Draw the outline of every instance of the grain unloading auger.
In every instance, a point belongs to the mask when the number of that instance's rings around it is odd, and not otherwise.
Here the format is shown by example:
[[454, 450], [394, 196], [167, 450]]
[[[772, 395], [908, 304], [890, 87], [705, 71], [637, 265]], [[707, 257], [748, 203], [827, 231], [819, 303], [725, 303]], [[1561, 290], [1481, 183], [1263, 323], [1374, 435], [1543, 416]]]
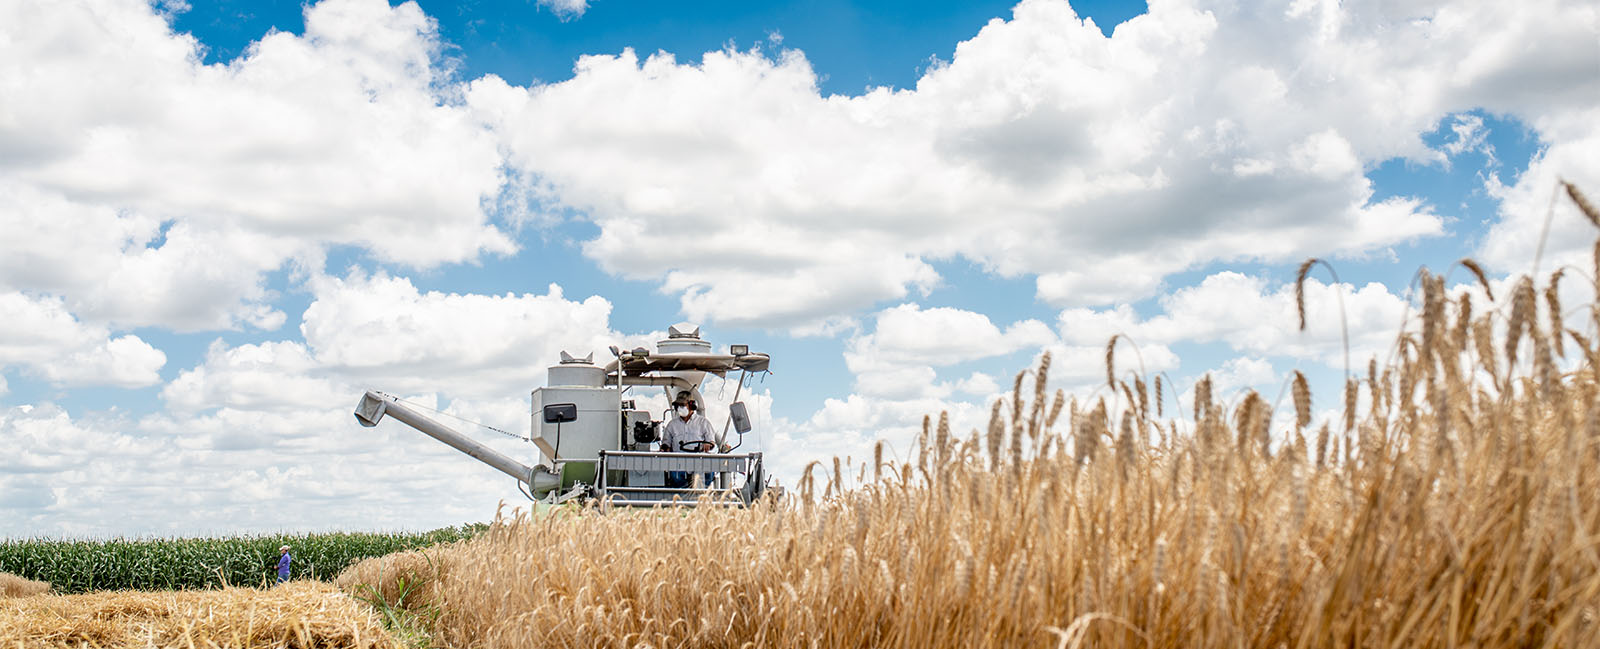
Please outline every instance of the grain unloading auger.
[[[633, 387], [662, 388], [670, 395], [686, 392], [701, 405], [700, 385], [708, 373], [724, 377], [730, 372], [740, 372], [740, 390], [745, 374], [768, 371], [770, 356], [734, 344], [726, 354], [713, 353], [710, 343], [700, 338], [698, 326], [683, 324], [673, 326], [654, 352], [642, 347], [631, 350], [610, 349], [616, 358], [602, 367], [592, 363], [593, 354], [580, 359], [563, 352], [559, 364], [549, 367], [547, 385], [532, 391], [532, 442], [539, 450], [540, 462], [532, 467], [480, 443], [436, 421], [391, 396], [368, 390], [353, 413], [362, 426], [372, 427], [388, 415], [524, 483], [531, 498], [548, 503], [590, 498], [615, 506], [696, 505], [704, 502], [745, 506], [761, 496], [767, 485], [760, 452], [735, 453], [723, 440], [730, 424], [742, 438], [752, 426], [738, 393], [713, 447], [703, 452], [663, 452], [654, 450], [663, 423], [623, 394]], [[714, 475], [709, 485], [697, 478], [687, 486], [669, 486], [667, 472], [681, 472], [693, 476]]]

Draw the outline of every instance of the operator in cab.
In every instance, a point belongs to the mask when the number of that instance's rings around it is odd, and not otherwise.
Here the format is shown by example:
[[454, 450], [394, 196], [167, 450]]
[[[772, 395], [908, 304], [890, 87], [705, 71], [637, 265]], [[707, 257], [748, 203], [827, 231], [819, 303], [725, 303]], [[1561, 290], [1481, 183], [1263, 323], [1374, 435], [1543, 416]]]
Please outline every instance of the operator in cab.
[[[699, 411], [699, 407], [688, 391], [680, 391], [673, 402], [673, 414], [662, 427], [661, 442], [663, 451], [705, 453], [715, 450], [715, 434], [710, 423]], [[690, 476], [688, 472], [670, 471], [666, 473], [667, 487], [680, 488], [689, 486]], [[711, 485], [715, 473], [706, 473], [704, 484]]]

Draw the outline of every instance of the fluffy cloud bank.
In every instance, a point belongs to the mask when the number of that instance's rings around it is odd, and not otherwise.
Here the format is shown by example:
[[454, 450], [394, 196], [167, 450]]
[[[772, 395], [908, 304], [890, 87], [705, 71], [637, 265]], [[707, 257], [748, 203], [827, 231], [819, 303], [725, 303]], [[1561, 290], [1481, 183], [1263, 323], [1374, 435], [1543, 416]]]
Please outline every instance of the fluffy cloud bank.
[[[407, 278], [355, 273], [343, 278], [313, 278], [313, 300], [302, 316], [303, 339], [232, 345], [216, 341], [197, 366], [182, 371], [159, 392], [166, 410], [145, 416], [73, 415], [54, 405], [23, 406], [0, 411], [0, 437], [13, 442], [12, 460], [0, 466], [0, 534], [97, 534], [132, 512], [137, 523], [116, 523], [123, 532], [168, 533], [213, 529], [245, 531], [348, 528], [353, 520], [364, 526], [424, 528], [486, 518], [496, 501], [522, 502], [514, 481], [394, 421], [372, 429], [356, 427], [350, 411], [366, 389], [380, 389], [449, 414], [435, 417], [480, 441], [532, 464], [534, 447], [461, 420], [526, 435], [529, 420], [527, 391], [540, 385], [562, 349], [582, 353], [611, 344], [649, 345], [661, 334], [622, 335], [609, 328], [610, 303], [603, 299], [567, 300], [556, 287], [545, 294], [493, 296], [419, 291]], [[55, 346], [92, 345], [96, 337], [78, 334], [58, 301], [28, 302], [0, 294], [0, 324], [0, 328], [24, 318], [56, 318], [55, 324], [25, 330], [57, 330], [62, 338]], [[97, 371], [116, 377], [104, 363], [82, 367], [58, 359], [15, 359], [24, 350], [43, 347], [43, 342], [0, 336], [0, 362], [32, 362], [67, 379]], [[746, 390], [745, 397], [763, 421], [771, 422], [769, 395]], [[128, 379], [156, 383], [153, 367]], [[123, 363], [138, 368], [139, 352]], [[718, 401], [712, 412], [725, 413], [726, 404]], [[186, 506], [173, 510], [172, 497]]]
[[[1036, 320], [1028, 320], [1013, 324], [1002, 331], [984, 314], [952, 308], [923, 309], [913, 304], [906, 304], [877, 313], [874, 332], [851, 339], [845, 355], [847, 367], [855, 374], [857, 393], [872, 397], [944, 397], [960, 386], [935, 383], [935, 368], [1040, 348], [1055, 341], [1055, 336], [1046, 325]], [[975, 387], [968, 381], [967, 390]]]
[[1193, 286], [1180, 288], [1158, 299], [1162, 312], [1145, 320], [1126, 306], [1103, 310], [1069, 309], [1060, 313], [1059, 324], [1065, 340], [1087, 345], [1121, 333], [1142, 344], [1168, 345], [1187, 342], [1199, 343], [1222, 342], [1238, 353], [1311, 360], [1336, 368], [1343, 366], [1344, 332], [1349, 331], [1351, 362], [1362, 363], [1371, 356], [1386, 354], [1407, 314], [1406, 301], [1381, 284], [1371, 283], [1361, 287], [1327, 284], [1310, 277], [1305, 284], [1307, 330], [1300, 332], [1293, 284], [1270, 286], [1265, 279], [1228, 271], [1208, 276]]
[[[419, 434], [391, 425], [348, 434], [349, 407], [323, 411], [303, 410], [296, 416], [269, 416], [256, 411], [227, 409], [199, 418], [154, 417], [139, 421], [73, 416], [49, 404], [0, 409], [0, 433], [9, 443], [9, 460], [0, 466], [0, 536], [80, 536], [268, 532], [284, 530], [421, 529], [485, 519], [500, 498], [515, 506], [519, 498], [512, 481]], [[525, 452], [528, 445], [509, 440], [485, 440], [509, 453]]]
[[1403, 10], [1379, 3], [1283, 2], [1256, 3], [1152, 2], [1149, 13], [1119, 26], [1111, 38], [1081, 21], [1064, 1], [1023, 0], [1008, 21], [993, 21], [907, 90], [878, 89], [856, 97], [821, 95], [809, 62], [798, 52], [719, 51], [685, 63], [666, 53], [584, 57], [570, 81], [521, 89], [491, 77], [473, 83], [467, 99], [508, 143], [512, 164], [532, 175], [543, 198], [585, 212], [602, 230], [584, 250], [605, 268], [626, 277], [659, 280], [690, 316], [734, 323], [801, 327], [884, 300], [902, 299], [939, 281], [928, 261], [962, 256], [1004, 276], [1036, 276], [1039, 297], [1062, 305], [1097, 305], [1148, 297], [1172, 273], [1210, 262], [1247, 259], [1272, 261], [1363, 251], [1443, 232], [1443, 217], [1418, 198], [1376, 199], [1364, 171], [1375, 162], [1398, 156], [1425, 163], [1448, 159], [1420, 139], [1454, 112], [1480, 108], [1522, 116], [1548, 137], [1570, 139], [1558, 125], [1592, 133], [1572, 112], [1594, 104], [1594, 8], [1577, 2], [1407, 4]]
[[[583, 250], [608, 272], [658, 282], [690, 319], [821, 332], [887, 300], [906, 300], [939, 284], [935, 262], [963, 257], [998, 275], [1035, 278], [1039, 297], [1059, 306], [1098, 306], [1150, 297], [1172, 273], [1212, 262], [1358, 253], [1442, 232], [1448, 216], [1415, 197], [1376, 198], [1364, 171], [1393, 156], [1440, 164], [1456, 149], [1429, 150], [1420, 137], [1461, 111], [1481, 109], [1527, 122], [1548, 146], [1528, 174], [1498, 182], [1503, 224], [1485, 243], [1491, 260], [1523, 259], [1557, 172], [1594, 185], [1600, 177], [1587, 152], [1596, 138], [1595, 8], [1573, 1], [1380, 3], [1163, 1], [1106, 36], [1059, 0], [1023, 0], [1008, 20], [993, 20], [907, 89], [824, 96], [804, 53], [723, 50], [686, 62], [669, 53], [586, 56], [568, 81], [520, 88], [490, 76], [463, 84], [448, 74], [435, 24], [414, 4], [337, 0], [307, 6], [305, 34], [268, 33], [235, 62], [203, 65], [197, 44], [144, 2], [84, 0], [0, 7], [0, 58], [0, 84], [26, 100], [0, 105], [0, 226], [26, 234], [0, 243], [0, 288], [60, 295], [75, 317], [119, 327], [275, 328], [285, 322], [264, 277], [287, 266], [315, 272], [328, 246], [352, 246], [385, 261], [423, 268], [516, 251], [503, 224], [538, 221], [541, 207], [571, 208], [600, 228]], [[586, 2], [547, 2], [558, 14], [581, 15]]]
[[172, 32], [165, 18], [141, 1], [86, 0], [55, 3], [5, 3], [0, 10], [0, 83], [12, 100], [0, 105], [0, 222], [10, 235], [0, 240], [0, 287], [52, 293], [64, 297], [70, 311], [95, 322], [199, 330], [248, 325], [271, 330], [282, 323], [262, 277], [296, 258], [315, 263], [326, 246], [351, 244], [389, 261], [423, 267], [516, 250], [487, 212], [504, 185], [495, 138], [450, 98], [452, 90], [437, 62], [440, 45], [433, 22], [414, 4], [334, 0], [307, 7], [304, 35], [274, 32], [251, 45], [245, 56], [225, 64], [203, 65], [196, 39]]
[[526, 391], [543, 384], [546, 369], [565, 350], [581, 356], [597, 350], [596, 360], [608, 359], [607, 346], [651, 345], [661, 334], [624, 335], [610, 328], [611, 303], [600, 297], [569, 301], [555, 285], [546, 293], [499, 296], [419, 291], [408, 278], [356, 273], [343, 278], [312, 279], [314, 298], [303, 314], [302, 341], [291, 340], [234, 346], [214, 344], [201, 365], [183, 372], [161, 392], [171, 410], [186, 413], [230, 408], [286, 416], [302, 411], [345, 409], [368, 388], [471, 407], [474, 412], [457, 415], [490, 417], [489, 423], [515, 431], [527, 431]]
[[[102, 385], [121, 387], [142, 387], [160, 382], [159, 371], [166, 361], [166, 355], [132, 334], [112, 338], [106, 328], [83, 324], [67, 312], [59, 299], [31, 297], [21, 293], [0, 293], [0, 368], [14, 366], [56, 385], [65, 386]], [[5, 383], [0, 379], [0, 394], [4, 393]]]

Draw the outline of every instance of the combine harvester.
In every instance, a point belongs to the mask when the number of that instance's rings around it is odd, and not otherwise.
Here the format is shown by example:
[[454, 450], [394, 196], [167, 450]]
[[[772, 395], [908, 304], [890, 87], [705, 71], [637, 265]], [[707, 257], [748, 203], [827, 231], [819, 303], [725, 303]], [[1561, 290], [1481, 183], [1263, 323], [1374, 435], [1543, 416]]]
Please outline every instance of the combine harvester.
[[[610, 347], [615, 359], [603, 367], [593, 365], [593, 354], [578, 359], [563, 351], [559, 364], [549, 367], [547, 386], [532, 390], [532, 443], [540, 450], [540, 462], [532, 468], [417, 412], [391, 395], [368, 390], [353, 413], [362, 426], [374, 427], [386, 414], [518, 480], [532, 500], [549, 504], [590, 499], [612, 506], [638, 506], [715, 504], [741, 506], [754, 502], [766, 489], [761, 452], [735, 453], [723, 442], [730, 423], [742, 439], [752, 428], [744, 403], [737, 400], [746, 374], [768, 371], [770, 356], [751, 352], [746, 345], [731, 345], [728, 354], [713, 353], [711, 344], [699, 337], [699, 327], [688, 323], [671, 326], [668, 338], [658, 342], [655, 353], [642, 347], [627, 351]], [[741, 381], [717, 441], [664, 452], [655, 450], [664, 420], [654, 420], [632, 400], [623, 397], [633, 387], [661, 387], [671, 397], [683, 391], [703, 406], [699, 388], [707, 373], [723, 377], [737, 370]], [[667, 472], [683, 472], [697, 477], [686, 486], [668, 486]], [[714, 474], [711, 484], [700, 484], [700, 475]]]

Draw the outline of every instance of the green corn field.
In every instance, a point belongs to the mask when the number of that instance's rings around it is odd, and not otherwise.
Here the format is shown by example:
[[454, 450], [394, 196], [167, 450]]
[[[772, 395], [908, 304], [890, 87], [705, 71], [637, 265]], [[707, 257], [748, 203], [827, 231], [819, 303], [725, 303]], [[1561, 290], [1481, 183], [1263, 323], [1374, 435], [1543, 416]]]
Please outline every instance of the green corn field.
[[223, 585], [254, 586], [274, 579], [279, 546], [290, 545], [293, 558], [290, 578], [328, 580], [361, 559], [462, 540], [475, 534], [483, 525], [469, 525], [416, 533], [342, 533], [204, 538], [83, 540], [26, 539], [0, 541], [0, 571], [51, 584], [57, 593], [72, 594], [108, 590], [169, 590], [215, 588]]

